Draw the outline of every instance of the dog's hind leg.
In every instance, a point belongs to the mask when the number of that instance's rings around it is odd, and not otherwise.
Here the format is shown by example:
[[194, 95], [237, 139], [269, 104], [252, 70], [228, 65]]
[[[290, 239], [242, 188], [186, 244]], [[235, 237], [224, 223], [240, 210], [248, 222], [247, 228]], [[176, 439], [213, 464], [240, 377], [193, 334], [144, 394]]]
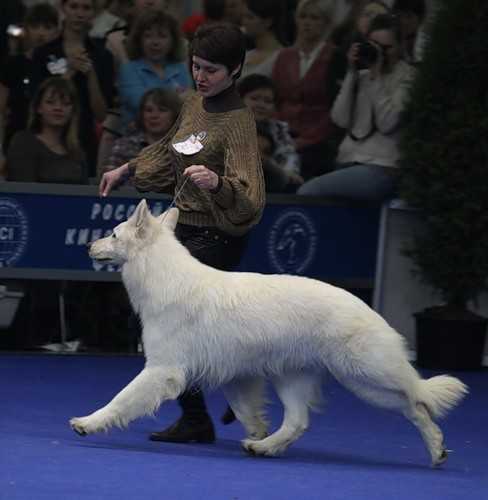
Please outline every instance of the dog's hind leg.
[[263, 378], [254, 377], [252, 378], [246, 378], [236, 379], [230, 382], [223, 387], [224, 394], [230, 406], [234, 412], [237, 418], [245, 428], [249, 439], [254, 440], [258, 440], [262, 439], [268, 435], [268, 424], [265, 417], [265, 395], [264, 397], [265, 382]]
[[362, 399], [374, 405], [401, 413], [412, 423], [417, 427], [430, 454], [433, 465], [441, 465], [447, 458], [447, 454], [443, 442], [443, 435], [441, 430], [433, 421], [425, 404], [418, 402], [412, 402], [405, 392], [399, 389], [395, 390], [381, 386], [370, 381], [369, 383], [363, 380], [353, 379], [341, 379], [341, 383]]
[[151, 366], [146, 366], [135, 378], [104, 407], [85, 417], [78, 417], [70, 419], [70, 425], [79, 435], [85, 435], [107, 430], [113, 426], [124, 427], [131, 421], [141, 416], [153, 414], [164, 401], [176, 399], [185, 387], [185, 380], [182, 370]]
[[404, 412], [405, 417], [417, 427], [430, 454], [433, 466], [438, 466], [445, 462], [448, 458], [447, 451], [444, 445], [444, 440], [442, 431], [433, 421], [425, 404], [423, 403], [418, 403], [410, 406], [410, 408]]
[[242, 442], [243, 448], [252, 455], [265, 456], [273, 456], [281, 454], [286, 448], [303, 434], [309, 425], [309, 409], [317, 407], [321, 399], [319, 377], [308, 374], [289, 374], [273, 378], [273, 383], [278, 395], [284, 406], [284, 419], [282, 425], [277, 431], [266, 438], [259, 441], [254, 441], [247, 439]]

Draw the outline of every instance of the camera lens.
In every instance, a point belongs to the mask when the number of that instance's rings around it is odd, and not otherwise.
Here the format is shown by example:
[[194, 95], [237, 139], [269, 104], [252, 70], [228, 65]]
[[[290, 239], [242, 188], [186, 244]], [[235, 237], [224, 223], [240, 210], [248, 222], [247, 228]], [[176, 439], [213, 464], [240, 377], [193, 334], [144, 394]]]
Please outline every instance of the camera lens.
[[378, 56], [377, 49], [370, 42], [364, 41], [359, 43], [358, 56], [358, 61], [357, 65], [358, 69], [365, 69], [370, 67], [376, 63]]

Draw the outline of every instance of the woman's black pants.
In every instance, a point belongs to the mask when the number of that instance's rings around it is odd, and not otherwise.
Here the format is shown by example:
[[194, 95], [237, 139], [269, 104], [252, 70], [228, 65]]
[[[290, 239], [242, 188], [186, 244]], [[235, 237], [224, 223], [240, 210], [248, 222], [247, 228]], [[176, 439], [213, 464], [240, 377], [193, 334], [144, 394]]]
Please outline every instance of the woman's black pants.
[[[247, 237], [233, 237], [215, 228], [209, 227], [198, 227], [189, 225], [179, 224], [176, 227], [175, 234], [179, 241], [188, 249], [191, 254], [201, 262], [214, 268], [226, 271], [231, 271], [235, 269], [240, 261], [247, 242]], [[198, 421], [202, 417], [207, 417], [207, 412], [203, 393], [198, 386], [192, 386], [179, 396], [178, 400], [183, 412], [183, 416], [187, 419]]]

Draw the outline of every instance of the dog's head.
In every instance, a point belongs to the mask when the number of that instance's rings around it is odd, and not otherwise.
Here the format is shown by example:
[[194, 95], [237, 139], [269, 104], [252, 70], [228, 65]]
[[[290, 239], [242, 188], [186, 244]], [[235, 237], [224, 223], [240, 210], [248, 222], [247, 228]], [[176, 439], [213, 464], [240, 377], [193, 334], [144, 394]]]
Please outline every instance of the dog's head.
[[92, 242], [89, 246], [89, 254], [92, 259], [100, 262], [121, 265], [128, 261], [134, 256], [138, 254], [141, 249], [145, 248], [154, 241], [166, 231], [173, 233], [177, 223], [179, 212], [177, 208], [171, 208], [156, 218], [151, 213], [144, 198], [137, 206], [134, 212], [128, 220], [115, 227], [111, 235]]

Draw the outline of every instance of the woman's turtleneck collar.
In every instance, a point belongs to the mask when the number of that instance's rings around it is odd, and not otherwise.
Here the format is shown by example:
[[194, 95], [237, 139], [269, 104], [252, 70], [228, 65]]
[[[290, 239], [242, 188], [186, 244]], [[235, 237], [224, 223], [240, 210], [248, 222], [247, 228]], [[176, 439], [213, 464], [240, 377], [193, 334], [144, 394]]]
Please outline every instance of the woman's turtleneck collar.
[[203, 98], [203, 106], [206, 112], [213, 113], [220, 113], [244, 108], [245, 106], [235, 87], [235, 82], [231, 86], [225, 89], [215, 96], [207, 97]]

